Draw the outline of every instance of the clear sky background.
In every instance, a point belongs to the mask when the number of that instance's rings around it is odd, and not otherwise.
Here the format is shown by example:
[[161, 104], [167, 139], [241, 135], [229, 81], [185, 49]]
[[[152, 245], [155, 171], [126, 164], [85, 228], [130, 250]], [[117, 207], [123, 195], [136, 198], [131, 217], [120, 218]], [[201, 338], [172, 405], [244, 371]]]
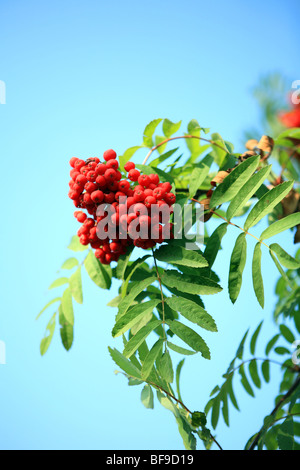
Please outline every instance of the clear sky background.
[[[157, 404], [154, 411], [146, 410], [139, 401], [140, 388], [127, 386], [125, 378], [113, 374], [115, 367], [108, 354], [107, 346], [120, 346], [111, 336], [115, 311], [105, 305], [116, 295], [118, 285], [114, 284], [112, 292], [100, 291], [84, 276], [84, 305], [76, 308], [75, 344], [69, 354], [63, 350], [57, 330], [53, 344], [44, 358], [39, 355], [39, 343], [49, 319], [54, 312], [50, 309], [38, 323], [34, 317], [51, 297], [47, 290], [62, 263], [70, 254], [66, 248], [77, 227], [68, 198], [68, 161], [73, 156], [88, 157], [102, 154], [108, 148], [113, 148], [121, 155], [127, 147], [141, 143], [143, 129], [150, 120], [161, 116], [186, 123], [193, 118], [235, 144], [236, 151], [243, 150], [241, 143], [244, 130], [258, 123], [259, 113], [250, 91], [261, 75], [279, 70], [291, 82], [299, 78], [299, 1], [205, 1], [192, 0], [136, 1], [66, 1], [0, 0], [0, 77], [7, 85], [7, 105], [0, 105], [0, 144], [2, 203], [0, 240], [1, 252], [0, 278], [1, 294], [0, 338], [7, 345], [7, 365], [0, 367], [0, 449], [183, 449], [173, 416]], [[265, 323], [262, 338], [270, 338], [274, 328], [271, 317], [275, 299], [273, 294], [277, 273], [264, 253], [266, 304], [264, 312], [259, 308], [252, 291], [249, 261], [246, 267], [241, 295], [233, 308], [229, 302], [226, 287], [229, 258], [237, 234], [232, 228], [225, 239], [223, 252], [216, 264], [225, 291], [206, 300], [206, 307], [218, 323], [220, 333], [203, 335], [211, 348], [213, 358], [210, 363], [197, 355], [187, 359], [183, 372], [182, 394], [188, 408], [202, 410], [213, 387], [220, 381], [247, 327], [254, 328], [264, 317]], [[264, 416], [271, 410], [278, 385], [278, 371], [274, 368], [272, 383], [258, 392], [256, 401], [250, 398], [236, 385], [242, 412], [232, 412], [232, 428], [220, 425], [217, 437], [225, 449], [241, 449], [250, 435], [260, 428]], [[296, 253], [290, 236], [285, 234], [276, 239], [288, 252]], [[145, 156], [138, 153], [136, 162]], [[255, 246], [249, 241], [249, 251]]]

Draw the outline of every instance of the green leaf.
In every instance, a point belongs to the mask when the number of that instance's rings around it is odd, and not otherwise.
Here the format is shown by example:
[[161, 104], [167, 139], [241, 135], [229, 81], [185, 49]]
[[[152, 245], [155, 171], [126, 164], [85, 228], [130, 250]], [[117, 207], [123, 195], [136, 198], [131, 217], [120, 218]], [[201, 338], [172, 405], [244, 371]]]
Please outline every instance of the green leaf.
[[222, 239], [226, 233], [227, 232], [228, 224], [226, 223], [222, 223], [224, 224], [219, 225], [212, 234], [209, 238], [204, 252], [204, 255], [208, 262], [210, 267], [213, 265], [220, 248]]
[[156, 167], [163, 162], [172, 156], [179, 148], [179, 147], [176, 148], [171, 150], [165, 153], [164, 153], [157, 158], [153, 160], [149, 163], [150, 166], [155, 168]]
[[242, 360], [244, 351], [244, 348], [245, 342], [247, 338], [249, 331], [248, 329], [243, 337], [241, 342], [237, 350], [236, 354], [236, 358]]
[[252, 175], [256, 169], [259, 163], [259, 156], [254, 156], [246, 160], [235, 168], [214, 191], [210, 203], [210, 207], [213, 208], [217, 206], [233, 199], [238, 193]]
[[68, 249], [73, 250], [71, 251], [77, 252], [86, 251], [88, 248], [88, 246], [85, 246], [80, 243], [79, 239], [80, 238], [76, 235], [72, 237], [70, 245], [69, 244]]
[[216, 332], [217, 328], [216, 324], [213, 318], [200, 306], [194, 302], [185, 298], [181, 297], [166, 298], [166, 303], [173, 309], [181, 313], [185, 318], [203, 328], [209, 331]]
[[73, 327], [74, 323], [74, 315], [72, 299], [70, 288], [67, 288], [63, 294], [61, 304], [63, 314], [67, 322], [71, 324]]
[[127, 162], [131, 159], [135, 152], [141, 148], [143, 147], [139, 146], [135, 146], [126, 150], [122, 156], [119, 156], [120, 167], [121, 171], [124, 171], [124, 167]]
[[160, 299], [156, 300], [157, 299], [144, 302], [136, 305], [126, 312], [116, 323], [112, 331], [112, 337], [116, 337], [120, 336], [141, 320], [144, 316], [148, 316], [161, 301]]
[[255, 386], [260, 389], [261, 387], [261, 381], [258, 372], [257, 362], [256, 360], [252, 360], [249, 364], [249, 372], [252, 380]]
[[300, 212], [295, 212], [297, 213], [291, 214], [275, 222], [262, 232], [260, 239], [261, 240], [267, 239], [272, 237], [299, 224], [300, 224]]
[[179, 123], [174, 123], [168, 119], [164, 119], [162, 129], [163, 127], [163, 132], [166, 137], [168, 138], [170, 137], [178, 131], [181, 125], [182, 121], [177, 122]]
[[189, 350], [178, 346], [168, 341], [167, 344], [169, 348], [175, 352], [176, 352], [180, 354], [187, 355], [187, 356], [196, 354], [196, 352], [194, 351]]
[[141, 393], [141, 400], [144, 406], [148, 409], [153, 409], [154, 407], [154, 397], [152, 389], [150, 385], [146, 384], [143, 389]]
[[156, 128], [162, 120], [163, 119], [156, 119], [152, 121], [145, 127], [144, 131], [144, 135], [143, 140], [145, 146], [150, 148], [151, 147], [155, 146], [154, 145], [152, 137], [156, 129]]
[[126, 358], [128, 358], [133, 355], [138, 348], [152, 331], [162, 324], [163, 323], [159, 320], [153, 320], [146, 325], [137, 332], [136, 335], [131, 338], [126, 345], [124, 349], [123, 354]]
[[157, 279], [156, 276], [152, 276], [152, 277], [144, 279], [143, 281], [138, 282], [122, 300], [119, 305], [119, 312], [116, 319], [119, 320], [127, 311], [132, 304], [135, 298], [149, 286]]
[[59, 297], [57, 298], [56, 298], [52, 300], [48, 303], [47, 304], [40, 312], [36, 318], [37, 321], [43, 313], [53, 304], [59, 301], [61, 301], [61, 298]]
[[272, 250], [269, 250], [269, 253], [273, 261], [281, 275], [285, 280], [288, 284], [290, 282], [289, 279], [281, 266]]
[[209, 295], [217, 293], [223, 289], [219, 285], [210, 279], [205, 277], [197, 276], [196, 278], [188, 275], [183, 275], [178, 272], [174, 270], [166, 270], [162, 277], [162, 282], [168, 287], [175, 288], [179, 291], [185, 292], [190, 294], [205, 295]]
[[65, 261], [61, 268], [62, 269], [66, 270], [70, 270], [77, 266], [78, 266], [79, 263], [77, 259], [73, 257]]
[[163, 261], [169, 264], [173, 264], [193, 267], [195, 268], [199, 268], [208, 266], [208, 262], [201, 254], [196, 251], [187, 249], [177, 245], [175, 250], [174, 247], [171, 243], [170, 245], [162, 245], [159, 249], [155, 251], [155, 256], [159, 261]]
[[128, 247], [127, 249], [127, 253], [123, 255], [121, 255], [118, 261], [118, 263], [115, 269], [116, 269], [116, 277], [119, 279], [124, 280], [125, 273], [134, 247]]
[[195, 428], [201, 427], [205, 427], [207, 423], [207, 419], [205, 413], [196, 411], [192, 413], [192, 426], [197, 427]]
[[252, 355], [255, 355], [255, 352], [257, 340], [262, 327], [263, 321], [261, 321], [261, 322], [256, 329], [251, 339], [250, 344], [250, 351]]
[[269, 383], [270, 381], [270, 362], [267, 360], [263, 362], [261, 366], [262, 374], [266, 383]]
[[240, 212], [241, 210], [265, 180], [270, 172], [271, 168], [271, 165], [263, 168], [253, 175], [252, 176], [239, 191], [236, 195], [232, 200], [227, 210], [226, 216], [227, 220], [230, 220]]
[[152, 370], [155, 362], [157, 358], [161, 353], [164, 342], [162, 339], [159, 339], [152, 347], [146, 357], [142, 366], [141, 374], [143, 379], [144, 380], [148, 380], [147, 379], [151, 373]]
[[276, 254], [279, 261], [283, 266], [289, 269], [299, 269], [300, 265], [299, 261], [294, 258], [287, 253], [281, 246], [276, 243], [269, 245], [270, 250]]
[[273, 348], [280, 337], [280, 334], [278, 334], [274, 336], [268, 343], [266, 347], [265, 355], [266, 354], [268, 356], [270, 352]]
[[192, 172], [190, 179], [189, 186], [189, 193], [190, 197], [194, 197], [206, 178], [209, 172], [209, 170], [213, 162], [213, 160], [212, 156], [208, 155], [203, 158], [203, 159], [200, 163], [196, 165]]
[[284, 450], [289, 451], [294, 449], [294, 424], [293, 419], [294, 418], [290, 417], [283, 422], [279, 428], [279, 433], [278, 431], [277, 439], [280, 450]]
[[250, 228], [257, 224], [266, 215], [271, 212], [274, 207], [287, 195], [293, 186], [293, 181], [287, 181], [275, 187], [262, 196], [252, 209], [249, 214], [246, 220], [244, 227], [246, 231]]
[[56, 288], [69, 283], [69, 278], [63, 277], [61, 278], [60, 278], [55, 281], [50, 285], [49, 290], [52, 289]]
[[247, 234], [243, 233], [238, 236], [231, 257], [230, 263], [229, 278], [228, 284], [229, 296], [233, 304], [237, 299], [241, 289], [242, 281], [242, 277], [244, 269], [246, 262], [247, 250], [246, 235]]
[[286, 340], [288, 342], [292, 344], [297, 340], [292, 332], [286, 325], [282, 324], [281, 324], [279, 328], [282, 335]]
[[83, 302], [82, 284], [81, 273], [81, 267], [79, 267], [76, 271], [70, 278], [70, 287], [71, 293], [73, 297], [77, 303], [82, 304]]
[[44, 337], [41, 342], [40, 347], [40, 352], [42, 356], [46, 353], [51, 343], [55, 331], [56, 321], [56, 313], [55, 313], [50, 320], [46, 328], [46, 332]]
[[138, 378], [136, 379], [141, 379], [141, 375], [140, 370], [136, 367], [135, 367], [131, 361], [124, 357], [124, 355], [120, 353], [117, 349], [112, 349], [109, 347], [108, 349], [111, 356], [113, 360], [117, 365], [119, 367], [128, 375], [131, 377]]
[[243, 386], [245, 390], [250, 396], [255, 397], [254, 393], [250, 384], [248, 380], [244, 370], [244, 366], [242, 365], [239, 369], [239, 373], [241, 377], [241, 383]]
[[180, 389], [180, 378], [183, 365], [184, 365], [185, 359], [182, 359], [178, 364], [176, 370], [176, 385], [177, 395], [180, 401], [181, 400], [183, 402]]
[[74, 336], [73, 325], [68, 322], [63, 312], [62, 306], [60, 306], [59, 311], [60, 336], [61, 336], [62, 343], [65, 349], [68, 351], [71, 349], [73, 342]]
[[90, 251], [87, 257], [84, 262], [84, 265], [89, 276], [94, 283], [99, 287], [103, 289], [110, 289], [111, 285], [112, 273], [110, 266], [102, 265], [96, 257], [92, 251]]
[[204, 340], [193, 330], [185, 325], [179, 322], [174, 320], [175, 321], [168, 321], [166, 322], [173, 333], [181, 339], [193, 349], [198, 352], [200, 352], [202, 356], [206, 359], [210, 359], [210, 352], [208, 347]]
[[156, 363], [159, 374], [167, 383], [172, 383], [174, 379], [174, 374], [172, 362], [170, 355], [168, 351], [165, 351], [162, 355], [162, 356], [157, 359]]
[[264, 288], [263, 279], [261, 271], [261, 257], [262, 253], [261, 248], [261, 244], [262, 243], [258, 242], [255, 247], [254, 252], [252, 264], [252, 276], [254, 291], [258, 301], [262, 308], [264, 308]]
[[134, 273], [139, 267], [143, 265], [143, 263], [151, 256], [149, 255], [145, 255], [145, 256], [136, 260], [128, 267], [127, 268], [124, 275], [124, 281], [121, 289], [122, 297], [125, 297], [127, 292], [128, 285]]
[[168, 182], [171, 184], [175, 183], [173, 178], [170, 174], [165, 172], [158, 168], [154, 168], [150, 166], [139, 164], [137, 164], [136, 167], [138, 169], [143, 173], [147, 175], [153, 174], [157, 174], [160, 178], [161, 182]]
[[220, 395], [218, 395], [213, 401], [212, 411], [211, 420], [212, 425], [213, 429], [216, 429], [219, 419], [220, 409]]

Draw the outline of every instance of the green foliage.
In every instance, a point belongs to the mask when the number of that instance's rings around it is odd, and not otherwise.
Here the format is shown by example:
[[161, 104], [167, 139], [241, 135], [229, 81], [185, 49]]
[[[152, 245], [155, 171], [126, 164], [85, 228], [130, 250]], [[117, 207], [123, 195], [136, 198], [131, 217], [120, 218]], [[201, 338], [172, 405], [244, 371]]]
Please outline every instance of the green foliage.
[[[246, 448], [293, 450], [299, 448], [299, 400], [300, 396], [299, 369], [291, 362], [291, 348], [300, 330], [300, 251], [293, 258], [276, 241], [269, 246], [263, 241], [300, 225], [299, 211], [286, 215], [281, 203], [290, 192], [298, 175], [298, 167], [286, 159], [281, 150], [282, 145], [294, 150], [292, 139], [300, 139], [299, 130], [284, 131], [277, 139], [278, 148], [274, 150], [276, 161], [285, 162], [281, 172], [285, 180], [280, 184], [274, 184], [275, 178], [271, 165], [266, 163], [266, 156], [260, 153], [243, 160], [233, 153], [233, 145], [216, 133], [208, 136], [209, 130], [200, 126], [194, 118], [188, 123], [187, 134], [176, 136], [176, 143], [184, 138], [187, 149], [171, 148], [172, 136], [180, 130], [181, 122], [174, 123], [168, 119], [155, 119], [145, 127], [141, 144], [128, 148], [120, 158], [120, 170], [140, 150], [148, 153], [144, 163], [135, 165], [146, 174], [157, 173], [162, 181], [171, 183], [180, 206], [188, 205], [196, 223], [196, 202], [210, 198], [209, 208], [205, 212], [205, 236], [203, 252], [196, 244], [193, 250], [187, 248], [185, 234], [183, 239], [166, 242], [143, 256], [135, 249], [136, 258], [131, 258], [133, 247], [129, 248], [113, 268], [101, 264], [92, 251], [81, 245], [77, 236], [73, 237], [68, 248], [77, 254], [65, 261], [57, 279], [51, 284], [50, 289], [64, 289], [42, 309], [38, 317], [55, 305], [56, 312], [49, 321], [40, 348], [42, 356], [46, 353], [54, 336], [56, 323], [58, 319], [62, 344], [67, 351], [71, 349], [74, 340], [75, 308], [82, 308], [85, 271], [98, 288], [109, 290], [115, 282], [119, 288], [117, 296], [108, 303], [116, 312], [112, 333], [113, 338], [123, 337], [123, 351], [109, 347], [109, 354], [130, 386], [141, 386], [141, 402], [147, 409], [153, 409], [156, 395], [159, 403], [173, 414], [186, 449], [195, 450], [198, 438], [206, 449], [220, 445], [207, 427], [208, 414], [213, 430], [217, 429], [221, 419], [230, 427], [231, 410], [240, 411], [235, 389], [237, 380], [249, 396], [254, 397], [257, 391], [272, 380], [272, 367], [280, 367], [282, 378], [273, 411], [266, 416], [261, 429], [249, 439]], [[247, 241], [256, 238], [252, 261], [252, 284], [258, 303], [264, 309], [265, 295], [262, 262], [263, 250], [269, 252], [281, 276], [276, 287], [277, 302], [274, 317], [278, 324], [278, 332], [266, 341], [263, 354], [258, 353], [262, 321], [250, 336], [248, 330], [240, 342], [236, 353], [222, 379], [222, 383], [214, 387], [203, 412], [189, 410], [184, 403], [181, 393], [182, 371], [185, 360], [198, 353], [208, 361], [211, 357], [210, 348], [198, 332], [199, 327], [211, 333], [219, 331], [214, 318], [205, 308], [201, 295], [218, 295], [225, 283], [212, 269], [216, 259], [222, 257], [222, 240], [228, 234], [233, 240], [229, 267], [228, 290], [231, 301], [235, 303], [240, 294], [247, 257]], [[248, 231], [262, 220], [267, 220], [269, 224], [258, 238]], [[226, 178], [215, 187], [210, 183], [220, 170], [229, 172]], [[223, 220], [210, 234], [210, 217]], [[236, 221], [237, 217], [248, 214], [243, 228]], [[176, 367], [173, 359], [181, 357]], [[69, 277], [64, 274], [71, 270]]]

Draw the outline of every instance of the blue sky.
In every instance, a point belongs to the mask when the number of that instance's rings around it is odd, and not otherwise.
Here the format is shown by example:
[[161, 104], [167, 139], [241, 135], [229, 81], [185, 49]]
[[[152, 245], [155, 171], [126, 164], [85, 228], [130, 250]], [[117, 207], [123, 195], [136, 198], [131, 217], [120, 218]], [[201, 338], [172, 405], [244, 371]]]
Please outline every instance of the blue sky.
[[[39, 354], [39, 343], [51, 314], [51, 308], [38, 323], [34, 317], [50, 297], [47, 290], [62, 263], [69, 255], [66, 247], [77, 226], [72, 215], [72, 205], [67, 197], [68, 161], [73, 155], [85, 158], [101, 154], [109, 147], [122, 154], [126, 148], [140, 143], [145, 125], [154, 118], [167, 117], [175, 122], [182, 119], [185, 124], [193, 118], [235, 144], [236, 150], [242, 150], [241, 137], [245, 129], [258, 123], [259, 113], [250, 91], [262, 74], [280, 71], [291, 82], [300, 78], [297, 60], [299, 56], [298, 1], [205, 2], [192, 0], [184, 1], [142, 2], [64, 1], [0, 0], [1, 33], [0, 77], [7, 86], [6, 105], [0, 105], [0, 147], [3, 196], [1, 242], [1, 295], [0, 338], [7, 344], [7, 366], [0, 366], [0, 449], [144, 449], [181, 449], [182, 445], [173, 417], [158, 405], [154, 411], [145, 410], [139, 401], [140, 390], [128, 387], [124, 379], [113, 374], [115, 367], [107, 352], [107, 345], [116, 346], [110, 335], [115, 313], [105, 305], [117, 293], [117, 284], [111, 293], [100, 291], [84, 277], [85, 303], [76, 310], [75, 345], [68, 354], [63, 350], [57, 333], [50, 350], [43, 359]], [[219, 334], [206, 337], [214, 358], [210, 364], [198, 357], [189, 358], [183, 372], [183, 397], [190, 408], [203, 409], [209, 393], [226, 369], [245, 330], [250, 326], [254, 328], [265, 317], [265, 337], [270, 337], [272, 329], [271, 314], [274, 303], [273, 289], [277, 274], [264, 254], [267, 300], [264, 313], [258, 306], [252, 292], [249, 263], [247, 267], [241, 297], [233, 308], [226, 293], [227, 267], [235, 234], [232, 230], [224, 243], [224, 257], [217, 262], [216, 269], [224, 280], [224, 292], [207, 300], [206, 307], [219, 324]], [[220, 425], [219, 438], [225, 448], [242, 448], [250, 434], [259, 428], [266, 413], [273, 408], [272, 398], [276, 392], [278, 375], [274, 369], [274, 382], [259, 392], [255, 401], [240, 393], [242, 413], [233, 413], [232, 430]], [[283, 235], [277, 239], [292, 254], [295, 250], [288, 235]], [[140, 153], [135, 159], [140, 161], [145, 156]]]

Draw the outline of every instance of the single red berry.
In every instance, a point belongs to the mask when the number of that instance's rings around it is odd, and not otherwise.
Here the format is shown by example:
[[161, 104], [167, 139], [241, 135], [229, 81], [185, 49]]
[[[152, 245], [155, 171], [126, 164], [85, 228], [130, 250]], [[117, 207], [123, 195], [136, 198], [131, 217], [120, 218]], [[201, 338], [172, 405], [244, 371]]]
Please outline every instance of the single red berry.
[[87, 205], [92, 205], [93, 203], [92, 198], [91, 200], [91, 195], [89, 193], [85, 193], [83, 197], [84, 203]]
[[96, 191], [91, 194], [91, 198], [95, 203], [100, 204], [104, 199], [104, 195], [102, 191], [98, 190]]
[[97, 175], [104, 175], [105, 172], [107, 168], [105, 164], [104, 163], [100, 163], [96, 168], [95, 171]]
[[84, 213], [80, 211], [81, 212], [78, 212], [76, 217], [78, 221], [78, 222], [83, 223], [84, 223], [87, 218], [87, 215]]
[[111, 217], [111, 221], [112, 225], [116, 226], [119, 225], [119, 214], [117, 213], [113, 214]]
[[116, 253], [120, 252], [122, 247], [120, 243], [115, 241], [114, 240], [111, 244], [110, 242], [110, 249], [111, 251]]
[[87, 176], [88, 181], [93, 182], [95, 182], [97, 177], [97, 175], [95, 171], [89, 171], [86, 176]]
[[125, 171], [128, 172], [135, 169], [135, 164], [132, 162], [127, 162], [124, 167]]
[[73, 168], [75, 168], [75, 163], [77, 162], [78, 158], [74, 157], [72, 157], [69, 163], [71, 164], [69, 165]]
[[115, 195], [115, 200], [119, 202], [120, 200], [120, 198], [126, 199], [127, 198], [126, 194], [120, 191], [118, 191]]
[[74, 169], [70, 171], [70, 177], [71, 177], [74, 182], [79, 174], [80, 176], [80, 171], [79, 173], [76, 169]]
[[153, 196], [148, 196], [147, 198], [146, 196], [144, 203], [146, 207], [152, 207], [150, 206], [157, 203], [155, 202], [157, 202], [155, 197]]
[[166, 193], [166, 191], [161, 187], [157, 187], [157, 188], [153, 190], [153, 196], [158, 200], [162, 200], [164, 197]]
[[150, 174], [149, 176], [151, 183], [157, 185], [159, 182], [159, 176], [156, 174]]
[[117, 160], [113, 159], [112, 159], [108, 161], [106, 166], [108, 167], [106, 168], [111, 168], [115, 170], [117, 170], [119, 168], [119, 164]]
[[106, 182], [107, 183], [105, 178], [103, 177], [105, 176], [100, 175], [98, 177], [97, 175], [96, 182], [99, 187], [105, 188], [104, 187], [106, 186]]
[[127, 194], [127, 193], [130, 188], [130, 183], [126, 180], [121, 180], [119, 183], [119, 190], [122, 191], [122, 192]]
[[87, 192], [91, 194], [92, 193], [98, 189], [96, 185], [97, 184], [91, 183], [93, 182], [88, 182], [84, 187], [84, 188]]
[[78, 175], [76, 179], [76, 183], [81, 186], [84, 187], [87, 182], [87, 180], [86, 176], [85, 176], [81, 174], [79, 175]]
[[110, 149], [106, 151], [105, 151], [103, 155], [104, 160], [107, 161], [111, 160], [112, 159], [116, 159], [117, 155], [115, 151], [111, 149]]
[[74, 164], [74, 168], [78, 170], [78, 171], [83, 167], [85, 166], [85, 162], [83, 160], [79, 159], [77, 159], [77, 160]]
[[74, 190], [70, 190], [68, 194], [69, 198], [73, 200], [77, 200], [79, 198], [80, 194], [79, 192]]
[[112, 169], [107, 169], [104, 174], [105, 179], [110, 182], [111, 181], [115, 181], [117, 176], [117, 174], [116, 170]]
[[133, 169], [131, 170], [130, 170], [128, 174], [128, 178], [132, 181], [138, 181], [139, 175], [140, 177], [140, 172], [138, 170], [134, 169]]
[[114, 202], [115, 198], [115, 194], [112, 192], [111, 192], [107, 194], [104, 194], [104, 199], [105, 203], [110, 204], [112, 204]]
[[89, 243], [89, 239], [87, 235], [82, 235], [79, 240], [80, 240], [80, 243], [85, 246], [87, 246]]
[[[107, 187], [110, 191], [115, 192], [118, 190], [118, 181], [108, 181], [107, 183]], [[111, 171], [115, 171], [113, 170], [108, 170]]]
[[145, 200], [145, 196], [144, 191], [138, 190], [136, 191], [134, 191], [134, 200], [136, 203], [141, 202], [143, 202]]
[[151, 183], [151, 181], [148, 175], [140, 175], [138, 179], [138, 183], [145, 188], [147, 188]]
[[164, 189], [166, 193], [170, 193], [172, 188], [172, 185], [168, 182], [163, 182], [165, 183], [161, 183], [160, 186], [160, 187]]
[[95, 226], [95, 222], [92, 218], [88, 218], [84, 223], [84, 225], [90, 229], [94, 227]]
[[145, 197], [152, 196], [153, 196], [153, 190], [152, 190], [148, 188], [147, 187], [144, 191]]
[[127, 202], [126, 200], [127, 208], [130, 208], [134, 203], [135, 205], [135, 201], [134, 197], [130, 196], [131, 197], [127, 197]]
[[167, 193], [164, 197], [165, 202], [169, 205], [173, 205], [176, 201], [176, 196], [172, 193]]
[[101, 259], [104, 255], [104, 253], [103, 249], [100, 248], [95, 251], [95, 256], [97, 259]]

